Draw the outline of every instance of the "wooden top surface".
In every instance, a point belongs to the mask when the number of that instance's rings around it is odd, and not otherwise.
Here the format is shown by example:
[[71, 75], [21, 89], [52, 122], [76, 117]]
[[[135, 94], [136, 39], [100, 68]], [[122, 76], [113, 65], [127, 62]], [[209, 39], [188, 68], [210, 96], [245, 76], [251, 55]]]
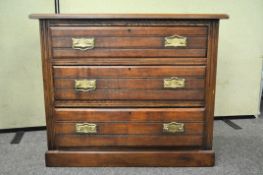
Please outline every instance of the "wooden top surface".
[[230, 17], [226, 14], [32, 14], [28, 16], [30, 17], [28, 18], [35, 19], [227, 19]]

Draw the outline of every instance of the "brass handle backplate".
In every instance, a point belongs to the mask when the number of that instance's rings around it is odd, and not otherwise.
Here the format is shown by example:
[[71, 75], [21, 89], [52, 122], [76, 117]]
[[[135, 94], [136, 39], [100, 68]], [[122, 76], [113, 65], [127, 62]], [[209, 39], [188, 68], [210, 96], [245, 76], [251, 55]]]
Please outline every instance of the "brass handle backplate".
[[95, 45], [95, 39], [93, 38], [72, 38], [72, 48], [75, 49], [84, 51], [89, 49], [93, 49]]
[[164, 123], [163, 126], [163, 132], [168, 133], [179, 133], [184, 132], [184, 123], [170, 122], [172, 123]]
[[94, 91], [96, 88], [96, 80], [94, 79], [78, 79], [80, 80], [75, 80], [75, 90], [78, 91]]
[[97, 133], [97, 125], [92, 123], [77, 123], [75, 126], [75, 132], [77, 133], [81, 133], [88, 134]]
[[165, 40], [164, 46], [167, 47], [186, 47], [187, 45], [187, 38], [182, 36], [176, 35], [171, 35], [173, 36], [169, 36], [164, 38]]
[[173, 88], [171, 89], [180, 88], [184, 88], [185, 86], [185, 80], [184, 78], [174, 77], [169, 77], [171, 78], [166, 78], [163, 80], [163, 84], [164, 88]]

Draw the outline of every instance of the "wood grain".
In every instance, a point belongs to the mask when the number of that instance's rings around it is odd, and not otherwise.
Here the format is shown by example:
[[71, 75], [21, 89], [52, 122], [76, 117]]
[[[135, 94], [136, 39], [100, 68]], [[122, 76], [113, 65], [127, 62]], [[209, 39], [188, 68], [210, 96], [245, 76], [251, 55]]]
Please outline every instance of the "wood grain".
[[[108, 48], [129, 49], [167, 49], [164, 45], [164, 38], [166, 37], [143, 37], [145, 36], [139, 37], [110, 37], [106, 36], [104, 37], [95, 37], [95, 48]], [[207, 37], [187, 37], [187, 45], [186, 47], [182, 47], [180, 48], [185, 48], [202, 49], [207, 47]], [[72, 38], [74, 37], [53, 37], [52, 40], [52, 44], [53, 48], [72, 48]], [[178, 48], [173, 48], [176, 49], [181, 47], [176, 47]], [[172, 48], [174, 47], [169, 47]]]
[[[124, 78], [109, 79], [105, 78], [97, 78], [96, 81], [96, 89], [117, 89], [115, 90], [122, 89], [137, 89], [154, 90], [152, 89], [159, 90], [164, 89], [163, 84], [163, 79], [161, 78], [151, 78], [153, 79], [142, 78], [130, 79]], [[203, 89], [205, 86], [205, 80], [204, 78], [186, 77], [185, 80], [185, 85], [184, 89]], [[59, 90], [60, 89], [74, 89], [75, 85], [75, 79], [55, 79], [54, 82], [55, 89]]]
[[116, 90], [118, 89], [105, 89], [99, 90], [101, 89], [86, 92], [67, 89], [59, 89], [61, 90], [56, 90], [55, 95], [55, 99], [58, 100], [137, 100], [135, 101], [144, 100], [161, 100], [159, 99], [166, 100], [204, 100], [204, 96], [205, 94], [203, 90], [136, 90], [138, 89], [133, 90], [127, 89], [129, 90], [122, 89]]
[[203, 136], [201, 135], [175, 135], [163, 136], [141, 135], [128, 135], [130, 136], [122, 135], [56, 135], [55, 138], [55, 144], [57, 148], [61, 148], [72, 147], [76, 148], [78, 147], [101, 146], [101, 147], [108, 146], [129, 146], [133, 147], [152, 146], [158, 147], [159, 146], [201, 146], [203, 142], [202, 143]]
[[153, 66], [154, 65], [158, 65], [162, 66], [167, 65], [182, 65], [186, 66], [188, 65], [192, 66], [194, 65], [198, 66], [202, 65], [206, 65], [207, 61], [207, 58], [165, 58], [162, 57], [158, 58], [109, 58], [86, 58], [72, 59], [68, 58], [62, 59], [64, 58], [56, 59], [52, 59], [51, 62], [55, 65], [66, 65], [70, 66], [83, 65], [90, 65], [103, 66], [107, 65], [118, 66], [126, 65], [130, 66], [135, 65], [139, 66], [138, 65], [142, 66], [149, 65]]
[[207, 108], [206, 121], [207, 125], [206, 130], [206, 138], [205, 136], [204, 141], [206, 144], [206, 149], [212, 149], [213, 139], [213, 135], [214, 115], [215, 97], [216, 79], [217, 59], [218, 40], [219, 30], [219, 21], [213, 21], [211, 24], [209, 31], [210, 38], [208, 42], [209, 42], [209, 57], [208, 64], [209, 66], [207, 70], [208, 72], [206, 76], [207, 76], [206, 86], [209, 93], [206, 94], [206, 104]]
[[54, 78], [90, 78], [94, 77], [121, 78], [121, 77], [126, 78], [136, 78], [141, 77], [152, 78], [150, 77], [159, 78], [175, 76], [188, 76], [203, 77], [205, 74], [205, 66], [54, 66], [53, 68], [54, 74]]
[[150, 57], [206, 57], [206, 49], [100, 49], [96, 48], [92, 50], [85, 51], [75, 50], [71, 48], [66, 49], [62, 48], [54, 48], [53, 51], [53, 57], [56, 58], [75, 58], [75, 59], [79, 57], [81, 58], [96, 57], [106, 57], [113, 58], [120, 57], [124, 58], [139, 57], [145, 57], [143, 58]]
[[84, 100], [86, 101], [80, 100], [56, 100], [55, 103], [55, 107], [73, 107], [77, 108], [86, 107], [95, 107], [99, 108], [112, 107], [124, 107], [122, 108], [136, 107], [140, 108], [145, 107], [143, 108], [152, 107], [156, 108], [159, 107], [170, 107], [168, 108], [175, 107], [204, 107], [205, 105], [205, 101], [203, 100], [190, 100], [192, 101], [186, 100], [150, 100], [152, 101], [146, 100], [139, 100], [141, 101], [135, 100], [107, 100], [94, 100], [90, 101]]
[[127, 26], [121, 27], [117, 27], [111, 26], [113, 27], [51, 27], [50, 29], [53, 37], [56, 36], [60, 36], [79, 37], [83, 36], [81, 37], [108, 36], [112, 37], [121, 36], [138, 36], [142, 37], [149, 36], [160, 36], [162, 37], [169, 36], [177, 34], [177, 35], [192, 36], [207, 36], [208, 31], [206, 26], [200, 27], [184, 27], [180, 26], [176, 27], [143, 27], [132, 27], [134, 26], [126, 27]]
[[50, 54], [51, 56], [50, 47], [50, 41], [48, 37], [49, 33], [48, 26], [48, 21], [42, 20], [40, 22], [40, 30], [41, 50], [42, 71], [43, 75], [43, 87], [44, 91], [45, 107], [45, 113], [47, 132], [47, 137], [48, 149], [54, 149], [54, 138], [52, 114], [53, 114], [53, 110], [52, 106], [54, 105], [53, 82], [52, 65], [50, 61], [49, 63]]
[[203, 122], [205, 118], [205, 108], [102, 108], [104, 109], [98, 108], [55, 108], [54, 113], [54, 117], [56, 121], [66, 121], [70, 122], [79, 121], [102, 122], [148, 122], [146, 121], [153, 122], [167, 122], [175, 120], [175, 121], [184, 122], [194, 121], [197, 122]]
[[186, 19], [196, 19], [194, 20], [201, 19], [227, 19], [230, 17], [226, 14], [199, 14], [174, 14], [164, 13], [160, 14], [154, 13], [150, 14], [142, 14], [138, 13], [134, 14], [130, 13], [131, 14], [124, 14], [118, 13], [112, 14], [108, 13], [102, 14], [94, 14], [91, 13], [87, 14], [32, 14], [28, 16], [32, 19], [68, 19], [66, 20], [73, 19], [100, 19]]
[[[198, 85], [199, 78], [191, 77], [185, 77], [186, 85], [186, 88], [170, 89], [165, 89], [163, 86], [163, 78], [179, 76], [185, 78], [181, 75], [191, 76], [196, 75], [204, 76], [205, 71], [203, 67], [152, 67], [113, 67], [66, 67], [57, 67], [59, 66], [55, 67], [54, 66], [55, 88], [56, 86], [55, 95], [56, 100], [162, 100], [204, 100], [204, 81], [201, 77], [201, 81]], [[80, 79], [78, 78], [96, 79], [98, 86], [96, 83], [96, 90], [87, 92], [77, 91], [74, 88], [75, 79]], [[59, 82], [62, 82], [62, 88], [57, 88]], [[66, 83], [70, 83], [70, 87], [64, 86]], [[106, 78], [106, 80], [102, 80], [101, 77]], [[158, 81], [154, 76], [158, 76]], [[141, 77], [140, 79], [136, 78], [137, 76]], [[73, 78], [70, 80], [67, 78]]]
[[[204, 124], [202, 123], [184, 123], [184, 130], [186, 130], [182, 133], [174, 134], [164, 133], [163, 130], [163, 126], [164, 122], [160, 123], [145, 122], [135, 123], [132, 122], [128, 123], [123, 123], [119, 122], [117, 123], [109, 122], [105, 123], [97, 122], [93, 122], [91, 123], [96, 124], [97, 128], [97, 133], [94, 135], [187, 135], [191, 134], [196, 135], [202, 135], [203, 133]], [[85, 121], [77, 121], [73, 123], [63, 122], [59, 122], [55, 124], [55, 133], [58, 134], [76, 134], [75, 129], [76, 122], [77, 123], [87, 123], [91, 122], [88, 117]], [[164, 123], [176, 122], [175, 118], [172, 120]]]
[[94, 167], [117, 167], [121, 166], [142, 167], [175, 167], [173, 166], [182, 167], [210, 166], [214, 165], [214, 151], [177, 151], [171, 150], [169, 151], [48, 151], [46, 154], [46, 162], [47, 166], [66, 166], [81, 167], [85, 166]]

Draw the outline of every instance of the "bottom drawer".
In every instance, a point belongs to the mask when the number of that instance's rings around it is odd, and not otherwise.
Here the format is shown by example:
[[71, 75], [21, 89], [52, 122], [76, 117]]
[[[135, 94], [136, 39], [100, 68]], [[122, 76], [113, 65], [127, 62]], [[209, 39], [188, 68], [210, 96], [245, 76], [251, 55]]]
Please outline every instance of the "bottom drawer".
[[54, 114], [56, 122], [54, 125], [55, 131], [55, 144], [57, 148], [76, 147], [110, 146], [130, 146], [134, 147], [157, 146], [202, 146], [204, 129], [204, 108], [158, 108], [121, 109], [61, 109], [55, 109], [55, 114]]

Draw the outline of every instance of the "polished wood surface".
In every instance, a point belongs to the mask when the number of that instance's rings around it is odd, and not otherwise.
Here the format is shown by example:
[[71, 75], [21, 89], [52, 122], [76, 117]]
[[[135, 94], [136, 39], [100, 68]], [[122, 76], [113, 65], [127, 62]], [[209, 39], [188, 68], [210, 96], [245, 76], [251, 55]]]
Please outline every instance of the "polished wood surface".
[[53, 67], [54, 71], [54, 78], [82, 78], [97, 77], [120, 78], [118, 77], [127, 78], [134, 78], [143, 77], [148, 78], [157, 77], [159, 78], [175, 76], [190, 76], [203, 77], [205, 74], [205, 66], [110, 66], [112, 67], [104, 66], [55, 66]]
[[[54, 69], [55, 97], [56, 100], [204, 100], [204, 84], [205, 66], [188, 67], [184, 66], [127, 66], [110, 66], [112, 67], [100, 66], [96, 67], [92, 66], [55, 66]], [[96, 79], [96, 88], [94, 91], [84, 92], [79, 92], [74, 89], [74, 82], [78, 79]], [[163, 84], [164, 78], [174, 77], [178, 76], [185, 79], [186, 83], [185, 87], [176, 89], [165, 89]], [[59, 82], [63, 83], [63, 88], [56, 88]], [[67, 88], [64, 84], [65, 83], [70, 81], [71, 87]], [[201, 88], [198, 88], [198, 83], [201, 79]]]
[[139, 100], [141, 101], [133, 100], [128, 100], [130, 101], [124, 100], [116, 100], [118, 101], [110, 100], [98, 100], [94, 101], [80, 100], [57, 100], [54, 102], [54, 106], [59, 107], [118, 107], [140, 107], [185, 107], [183, 108], [190, 107], [204, 107], [205, 103], [204, 101], [197, 100], [193, 101], [185, 100]]
[[[157, 36], [143, 37], [145, 36], [129, 37], [125, 36], [121, 37], [114, 37], [102, 36], [100, 37], [96, 37], [96, 42], [95, 47], [100, 49], [104, 48], [125, 49], [159, 49], [164, 48], [164, 44], [163, 43], [164, 37]], [[207, 47], [207, 38], [205, 37], [200, 37], [196, 36], [198, 37], [188, 37], [187, 46], [183, 48], [197, 48], [202, 49]], [[54, 48], [71, 48], [72, 46], [72, 37], [52, 37], [52, 44]]]
[[154, 122], [167, 122], [172, 121], [185, 122], [194, 121], [199, 122], [203, 122], [205, 118], [205, 108], [55, 108], [54, 113], [54, 118], [56, 122], [61, 122], [65, 121], [70, 122], [79, 121], [100, 122], [145, 122], [149, 121]]
[[128, 57], [126, 58], [135, 57], [145, 57], [143, 58], [152, 57], [206, 57], [206, 49], [188, 49], [186, 53], [184, 49], [175, 49], [177, 50], [171, 49], [159, 49], [161, 50], [155, 49], [97, 49], [91, 50], [88, 52], [82, 52], [78, 50], [69, 49], [61, 48], [54, 48], [53, 50], [53, 54], [54, 58], [61, 58], [74, 57], [72, 58], [84, 57], [88, 58], [89, 57], [115, 57], [113, 58], [120, 57]]
[[88, 135], [90, 136], [84, 135], [56, 135], [55, 138], [55, 142], [56, 148], [60, 149], [61, 148], [73, 147], [73, 148], [93, 146], [108, 146], [112, 147], [117, 146], [142, 147], [155, 147], [174, 146], [172, 147], [179, 146], [200, 146], [202, 145], [203, 137], [202, 135], [175, 135], [167, 136], [145, 135], [116, 135], [118, 136], [112, 135]]
[[[98, 146], [101, 144], [104, 146], [168, 146], [202, 146], [202, 138], [204, 126], [204, 109], [195, 108], [181, 109], [176, 108], [176, 109], [169, 108], [165, 109], [152, 108], [146, 109], [73, 109], [62, 109], [56, 109], [55, 116], [57, 121], [55, 125], [56, 143], [56, 147], [79, 147]], [[87, 137], [84, 135], [75, 133], [75, 125], [78, 123], [92, 123], [97, 125], [97, 133], [91, 134]], [[170, 123], [171, 121], [176, 122], [184, 123], [184, 133], [169, 133], [163, 132], [163, 123]]]
[[[96, 89], [143, 89], [147, 90], [154, 89], [164, 90], [163, 85], [163, 79], [161, 78], [155, 78], [149, 79], [141, 77], [142, 78], [124, 78], [108, 79], [104, 77], [102, 78], [96, 79]], [[184, 89], [203, 89], [205, 86], [205, 82], [204, 78], [200, 77], [185, 77], [186, 83]], [[74, 89], [75, 83], [72, 79], [55, 79], [54, 85], [57, 90], [64, 89]]]
[[191, 151], [176, 151], [172, 150], [168, 151], [163, 151], [159, 150], [155, 151], [101, 151], [48, 151], [46, 154], [46, 162], [47, 166], [68, 166], [81, 167], [85, 166], [94, 167], [100, 166], [113, 167], [121, 167], [125, 166], [138, 167], [172, 167], [174, 166], [183, 167], [214, 166], [214, 152], [209, 150]]
[[187, 58], [189, 57], [179, 58], [180, 57], [174, 58], [166, 58], [162, 57], [158, 58], [124, 58], [118, 57], [120, 58], [110, 58], [112, 59], [106, 58], [86, 58], [70, 59], [64, 58], [56, 59], [52, 59], [51, 62], [55, 65], [75, 65], [73, 66], [80, 65], [98, 65], [96, 66], [103, 65], [130, 65], [128, 66], [135, 65], [185, 65], [205, 65], [207, 62], [207, 58], [199, 58], [195, 57]]
[[[43, 15], [33, 15], [29, 17], [40, 19], [40, 24], [45, 106], [47, 126], [48, 150], [46, 157], [46, 166], [214, 166], [214, 154], [212, 150], [213, 132], [213, 121], [217, 54], [219, 19], [225, 19], [229, 16], [222, 14], [168, 14], [164, 15], [154, 14], [126, 14], [52, 15]], [[95, 38], [94, 48], [85, 51], [72, 49], [72, 38], [87, 38]], [[96, 89], [86, 92], [82, 92], [75, 89], [75, 81], [81, 79], [96, 79]], [[164, 47], [165, 37], [176, 35], [188, 38], [186, 46], [170, 47]], [[176, 89], [164, 88], [163, 79], [172, 77], [185, 78], [185, 86]], [[76, 125], [84, 123], [91, 123], [97, 125], [97, 132], [86, 134], [76, 132]], [[164, 124], [173, 122], [184, 124], [183, 132], [168, 133], [164, 131]]]
[[[52, 42], [53, 48], [53, 54], [54, 58], [81, 57], [145, 57], [186, 57], [206, 57], [207, 37], [208, 30], [206, 26], [202, 26], [186, 27], [182, 26], [166, 28], [168, 27], [134, 27], [129, 27], [51, 27]], [[87, 37], [87, 36], [95, 39], [95, 48], [85, 52], [72, 49], [72, 38], [79, 37]], [[165, 37], [176, 35], [187, 37], [187, 47], [164, 47], [164, 41]]]
[[193, 26], [187, 27], [183, 26], [169, 27], [170, 28], [164, 27], [153, 27], [149, 26], [145, 27], [135, 27], [131, 26], [127, 27], [123, 27], [121, 26], [117, 27], [111, 26], [113, 27], [87, 27], [83, 26], [85, 27], [52, 27], [50, 28], [52, 37], [82, 37], [91, 36], [98, 37], [96, 36], [103, 37], [101, 36], [120, 37], [128, 36], [133, 37], [148, 37], [152, 36], [159, 37], [164, 37], [174, 35], [174, 34], [188, 36], [207, 36], [208, 30], [206, 26]]
[[139, 13], [134, 14], [130, 13], [132, 14], [35, 14], [29, 15], [30, 18], [35, 19], [227, 19], [230, 17], [226, 14], [137, 14]]
[[[193, 134], [198, 135], [198, 134], [202, 135], [203, 131], [204, 124], [202, 123], [188, 122], [190, 123], [184, 123], [185, 130], [183, 134], [179, 133], [180, 134], [174, 134], [164, 133], [163, 130], [163, 122], [159, 122], [153, 123], [146, 122], [142, 123], [142, 122], [138, 123], [128, 122], [130, 123], [122, 122], [117, 122], [119, 123], [113, 122], [102, 123], [94, 121], [92, 123], [97, 125], [97, 131], [96, 135], [171, 135], [169, 136], [178, 135], [186, 135]], [[89, 123], [91, 122], [88, 117], [86, 120], [71, 122], [72, 123], [64, 122], [57, 122], [55, 125], [55, 130], [56, 134], [72, 134], [72, 135], [76, 134], [75, 130], [75, 126], [77, 123], [81, 123], [85, 122]], [[174, 118], [173, 120], [169, 120], [172, 121], [176, 121]]]

